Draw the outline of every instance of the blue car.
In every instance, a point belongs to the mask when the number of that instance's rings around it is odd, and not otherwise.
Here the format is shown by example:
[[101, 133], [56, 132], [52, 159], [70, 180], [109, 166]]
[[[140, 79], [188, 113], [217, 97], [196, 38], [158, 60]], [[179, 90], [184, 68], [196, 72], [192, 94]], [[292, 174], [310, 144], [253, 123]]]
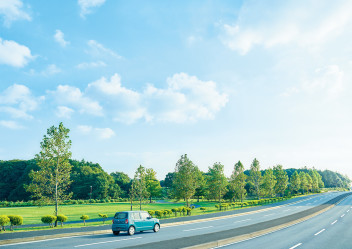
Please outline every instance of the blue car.
[[154, 218], [151, 217], [148, 212], [144, 211], [126, 211], [122, 212], [117, 212], [114, 217], [112, 221], [112, 231], [114, 235], [118, 235], [121, 231], [127, 231], [129, 235], [132, 235], [137, 231], [153, 230], [154, 232], [158, 232], [160, 228], [160, 223], [158, 219]]

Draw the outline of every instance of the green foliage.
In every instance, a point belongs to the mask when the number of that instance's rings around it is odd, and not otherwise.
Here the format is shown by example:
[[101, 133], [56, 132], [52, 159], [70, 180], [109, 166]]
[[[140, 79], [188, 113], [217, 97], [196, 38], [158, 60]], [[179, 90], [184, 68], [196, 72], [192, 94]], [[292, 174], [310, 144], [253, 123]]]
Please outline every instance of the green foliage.
[[261, 174], [259, 161], [255, 158], [252, 163], [250, 167], [250, 175], [249, 179], [253, 185], [254, 187], [254, 194], [259, 200], [261, 192], [259, 191], [261, 191], [260, 187], [262, 183], [262, 176]]
[[133, 198], [137, 198], [138, 201], [139, 199], [140, 209], [141, 211], [142, 209], [142, 203], [143, 201], [148, 195], [146, 183], [146, 170], [141, 164], [137, 169], [135, 173], [134, 180], [133, 178], [132, 185], [130, 191], [131, 196], [133, 196]]
[[116, 185], [120, 187], [121, 191], [120, 196], [125, 197], [123, 198], [128, 198], [129, 189], [131, 185], [131, 180], [127, 174], [122, 172], [113, 172], [110, 174], [114, 180]]
[[224, 166], [220, 163], [214, 163], [213, 167], [209, 167], [208, 174], [207, 182], [208, 192], [208, 198], [210, 199], [215, 198], [213, 199], [218, 199], [219, 202], [221, 202], [221, 199], [225, 193], [227, 184], [227, 179], [224, 174]]
[[79, 218], [82, 220], [83, 220], [84, 224], [85, 227], [86, 223], [85, 221], [89, 219], [89, 216], [87, 215], [83, 215]]
[[99, 212], [98, 216], [99, 214], [99, 218], [100, 216], [103, 220], [103, 224], [105, 224], [105, 220], [109, 217], [108, 216], [107, 214], [100, 214]]
[[42, 202], [55, 201], [55, 215], [58, 216], [58, 205], [64, 200], [68, 199], [73, 195], [67, 193], [69, 186], [72, 181], [70, 179], [71, 166], [68, 159], [71, 157], [70, 147], [71, 149], [71, 142], [68, 135], [69, 129], [65, 128], [61, 122], [58, 127], [52, 126], [47, 131], [47, 135], [44, 135], [43, 141], [40, 143], [41, 147], [41, 151], [34, 157], [40, 169], [39, 171], [32, 171], [29, 175], [32, 181], [27, 187], [27, 191], [32, 192], [32, 197], [37, 199]]
[[274, 166], [273, 171], [274, 169], [274, 175], [276, 179], [275, 189], [275, 193], [281, 195], [279, 196], [283, 196], [288, 185], [288, 176], [285, 170], [284, 171], [282, 165], [276, 165], [278, 166]]
[[0, 232], [1, 230], [5, 231], [5, 225], [10, 222], [10, 218], [8, 216], [4, 215], [0, 215], [0, 225], [1, 227]]
[[263, 177], [263, 188], [265, 195], [269, 197], [273, 197], [275, 194], [275, 188], [276, 182], [277, 184], [276, 178], [274, 174], [273, 169], [270, 168], [266, 170]]
[[231, 188], [234, 192], [235, 197], [236, 197], [241, 200], [241, 203], [247, 194], [247, 192], [245, 188], [247, 176], [244, 173], [244, 168], [243, 164], [239, 161], [234, 165], [234, 170], [231, 176], [230, 181], [230, 190]]
[[173, 183], [172, 187], [174, 196], [179, 199], [186, 199], [186, 205], [189, 206], [189, 200], [195, 193], [195, 191], [198, 186], [198, 171], [199, 171], [198, 167], [194, 165], [192, 161], [188, 158], [186, 154], [181, 156], [176, 165], [175, 170], [175, 174], [173, 178]]
[[18, 215], [8, 215], [8, 217], [10, 220], [10, 225], [11, 223], [10, 230], [13, 231], [13, 226], [18, 226], [23, 224], [23, 217]]
[[65, 223], [68, 219], [68, 217], [64, 215], [58, 215], [57, 217], [57, 221], [60, 222], [62, 228], [64, 221]]
[[206, 207], [200, 207], [200, 210], [203, 211], [204, 214], [206, 210]]
[[56, 216], [51, 215], [48, 215], [41, 217], [41, 221], [46, 224], [49, 224], [50, 227], [53, 227], [53, 223], [56, 222], [57, 218]]
[[176, 218], [177, 216], [177, 212], [178, 212], [177, 208], [172, 208], [171, 210], [175, 215]]
[[160, 183], [156, 178], [156, 172], [151, 168], [147, 169], [146, 170], [146, 174], [145, 178], [146, 182], [146, 190], [148, 193], [150, 199], [150, 203], [152, 202], [152, 198], [160, 197], [162, 188], [161, 189]]
[[153, 210], [149, 210], [148, 212], [152, 217], [155, 213], [155, 211]]

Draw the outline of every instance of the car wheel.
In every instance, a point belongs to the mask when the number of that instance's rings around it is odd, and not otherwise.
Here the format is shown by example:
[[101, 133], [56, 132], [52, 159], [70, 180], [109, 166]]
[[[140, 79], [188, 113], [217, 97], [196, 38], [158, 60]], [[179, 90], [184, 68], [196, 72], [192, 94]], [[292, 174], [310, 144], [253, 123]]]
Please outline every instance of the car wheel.
[[120, 231], [113, 231], [114, 236], [115, 235], [119, 235]]
[[155, 224], [154, 227], [153, 231], [156, 232], [158, 232], [160, 229], [160, 225], [159, 224]]
[[134, 235], [135, 231], [135, 228], [132, 226], [130, 226], [128, 230], [128, 234], [130, 235]]

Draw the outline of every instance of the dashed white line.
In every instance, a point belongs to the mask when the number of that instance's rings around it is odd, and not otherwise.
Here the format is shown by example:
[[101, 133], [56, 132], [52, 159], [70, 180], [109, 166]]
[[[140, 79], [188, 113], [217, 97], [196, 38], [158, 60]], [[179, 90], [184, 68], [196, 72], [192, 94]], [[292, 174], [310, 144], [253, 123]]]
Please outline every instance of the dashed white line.
[[314, 235], [316, 236], [325, 231], [325, 229], [323, 229], [321, 230], [315, 234]]
[[286, 212], [290, 210], [291, 209], [286, 209], [288, 210], [283, 210], [283, 212]]
[[350, 210], [347, 210], [348, 213]]
[[333, 225], [338, 221], [336, 219], [335, 221], [330, 224]]
[[264, 217], [273, 215], [275, 214], [267, 214], [269, 215], [264, 215]]
[[294, 246], [288, 249], [293, 249], [298, 247], [299, 246], [303, 244], [301, 243], [299, 243]]
[[182, 230], [185, 232], [189, 231], [198, 230], [205, 229], [213, 227], [214, 226], [208, 226], [208, 227], [194, 228], [195, 229]]
[[100, 244], [109, 243], [120, 241], [124, 241], [129, 240], [139, 239], [143, 237], [134, 237], [136, 238], [120, 239], [110, 241], [96, 242], [97, 243], [86, 244], [74, 246], [75, 248], [79, 247], [88, 246]]
[[340, 216], [341, 218], [345, 216], [345, 214], [344, 214]]
[[234, 222], [235, 223], [237, 223], [247, 221], [252, 219], [244, 219], [246, 220], [242, 220]]

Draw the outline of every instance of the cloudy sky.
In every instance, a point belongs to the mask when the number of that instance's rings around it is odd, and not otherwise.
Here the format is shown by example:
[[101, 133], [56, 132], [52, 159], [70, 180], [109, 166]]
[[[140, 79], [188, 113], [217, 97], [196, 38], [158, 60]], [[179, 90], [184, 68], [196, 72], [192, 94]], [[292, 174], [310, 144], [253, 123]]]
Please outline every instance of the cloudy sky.
[[204, 171], [215, 162], [223, 162], [228, 177], [232, 172], [234, 163], [241, 159], [247, 169], [255, 157], [264, 169], [281, 163], [285, 168], [306, 166], [337, 171], [352, 177], [351, 157], [352, 145], [352, 1], [214, 1], [127, 1], [95, 0], [61, 1], [0, 0], [0, 160], [30, 159], [40, 151], [40, 142], [49, 127], [63, 122], [70, 130], [73, 158], [99, 163], [107, 172], [123, 171], [132, 176], [139, 164], [156, 169], [159, 180], [173, 170], [178, 159], [185, 153]]

